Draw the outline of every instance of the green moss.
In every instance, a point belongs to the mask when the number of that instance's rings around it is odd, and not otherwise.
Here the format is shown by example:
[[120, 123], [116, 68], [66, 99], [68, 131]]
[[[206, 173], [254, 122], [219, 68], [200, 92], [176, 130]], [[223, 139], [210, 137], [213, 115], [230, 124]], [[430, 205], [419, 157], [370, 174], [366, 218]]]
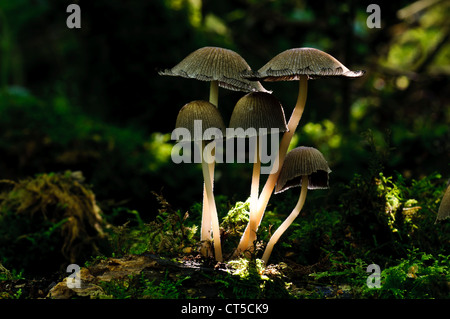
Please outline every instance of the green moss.
[[403, 299], [409, 299], [450, 298], [450, 289], [448, 285], [450, 281], [450, 256], [439, 255], [435, 257], [414, 249], [409, 251], [407, 257], [392, 262], [386, 266], [380, 265], [381, 269], [380, 284], [379, 288], [372, 288], [367, 286], [367, 279], [370, 273], [365, 273], [368, 265], [365, 261], [358, 259], [354, 262], [347, 261], [340, 259], [333, 259], [329, 270], [322, 272], [311, 274], [317, 283], [324, 283], [341, 287], [346, 286], [350, 287], [351, 298]]
[[220, 226], [227, 231], [228, 234], [233, 235], [242, 235], [249, 220], [250, 200], [249, 202], [249, 198], [246, 202], [238, 201], [234, 206], [230, 208], [226, 216], [224, 217]]
[[251, 260], [245, 258], [241, 258], [227, 263], [227, 273], [220, 272], [216, 272], [210, 275], [205, 273], [204, 276], [210, 280], [217, 288], [218, 292], [218, 297], [226, 299], [230, 298], [235, 299], [262, 299], [266, 298], [275, 299], [292, 297], [288, 290], [289, 284], [285, 282], [286, 279], [278, 272], [273, 272], [267, 273], [264, 268], [261, 259]]
[[450, 281], [450, 256], [439, 255], [435, 257], [430, 254], [420, 253], [417, 249], [409, 252], [408, 259], [401, 259], [397, 264], [382, 271], [381, 276], [381, 288], [377, 290], [366, 291], [367, 295], [378, 298], [424, 299], [435, 298], [450, 298], [450, 288], [448, 284]]

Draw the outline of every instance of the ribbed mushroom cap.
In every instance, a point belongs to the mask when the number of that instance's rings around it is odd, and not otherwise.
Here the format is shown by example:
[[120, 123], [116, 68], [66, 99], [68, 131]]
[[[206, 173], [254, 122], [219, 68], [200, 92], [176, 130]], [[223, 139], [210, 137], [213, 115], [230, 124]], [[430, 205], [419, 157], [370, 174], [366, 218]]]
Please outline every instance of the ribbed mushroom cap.
[[[191, 135], [191, 141], [209, 140], [212, 139], [213, 133], [205, 136], [204, 132], [210, 128], [218, 128], [224, 135], [225, 129], [225, 124], [219, 111], [212, 103], [205, 101], [200, 100], [196, 101], [193, 101], [183, 106], [179, 112], [176, 121], [176, 128], [184, 128], [188, 129]], [[201, 136], [196, 136], [195, 133], [199, 129], [195, 130], [195, 120], [201, 120]]]
[[450, 186], [447, 186], [446, 192], [445, 192], [440, 205], [438, 212], [437, 219], [435, 220], [443, 220], [449, 218], [450, 218]]
[[289, 152], [286, 156], [276, 185], [275, 193], [280, 193], [292, 187], [300, 186], [302, 182], [302, 175], [308, 175], [308, 189], [323, 189], [328, 188], [328, 175], [331, 171], [326, 161], [321, 152], [314, 148], [310, 147], [297, 147]]
[[254, 80], [277, 81], [286, 81], [299, 80], [300, 75], [308, 75], [308, 79], [314, 79], [322, 77], [339, 76], [354, 78], [362, 76], [366, 72], [362, 70], [356, 71], [351, 71], [335, 58], [327, 53], [314, 48], [295, 48], [284, 51], [273, 58], [256, 72], [246, 71], [241, 76]]
[[[270, 134], [270, 128], [278, 128], [281, 133], [287, 131], [287, 127], [283, 108], [280, 102], [272, 95], [268, 93], [258, 92], [253, 92], [245, 95], [236, 104], [230, 119], [229, 128], [242, 128], [243, 132], [235, 131], [236, 134], [243, 133], [243, 136], [236, 135], [236, 137], [249, 137], [258, 135], [260, 128], [267, 128], [267, 134]], [[247, 130], [250, 128], [254, 128], [256, 130]], [[247, 134], [244, 134], [245, 130]]]
[[256, 91], [267, 92], [259, 82], [250, 81], [241, 77], [241, 73], [245, 71], [251, 71], [250, 67], [244, 59], [237, 53], [231, 50], [217, 47], [203, 47], [191, 53], [173, 68], [158, 72], [160, 75], [179, 76], [187, 78], [191, 78], [204, 81], [218, 81], [218, 85], [229, 90], [251, 92]]

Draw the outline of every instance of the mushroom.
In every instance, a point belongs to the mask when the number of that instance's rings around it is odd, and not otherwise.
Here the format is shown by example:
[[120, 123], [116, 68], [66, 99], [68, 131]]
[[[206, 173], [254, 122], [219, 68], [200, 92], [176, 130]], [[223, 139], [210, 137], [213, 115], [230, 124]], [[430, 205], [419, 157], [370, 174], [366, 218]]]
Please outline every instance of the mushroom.
[[[250, 81], [241, 77], [240, 73], [252, 70], [245, 60], [237, 53], [231, 50], [215, 47], [203, 47], [191, 53], [173, 68], [158, 72], [159, 75], [178, 76], [210, 82], [210, 93], [209, 102], [218, 107], [218, 86], [231, 90], [248, 92], [257, 91], [267, 92], [259, 82]], [[207, 233], [207, 227], [210, 223], [210, 215], [205, 208], [209, 206], [206, 202], [206, 189], [204, 187], [202, 222], [202, 231], [201, 240], [208, 240]], [[214, 162], [209, 163], [209, 173], [213, 186], [214, 182]], [[201, 252], [205, 255], [205, 249]]]
[[178, 76], [211, 82], [210, 89], [210, 102], [218, 107], [218, 86], [231, 90], [238, 91], [251, 92], [256, 91], [267, 92], [259, 82], [250, 81], [241, 77], [240, 73], [252, 71], [250, 67], [244, 59], [237, 53], [231, 50], [217, 47], [203, 47], [195, 51], [190, 54], [173, 68], [158, 72], [159, 75]]
[[[295, 132], [304, 110], [307, 95], [308, 79], [315, 79], [323, 77], [340, 76], [342, 77], [353, 78], [361, 77], [366, 71], [351, 71], [336, 59], [330, 55], [320, 50], [313, 48], [295, 48], [284, 51], [273, 58], [266, 64], [256, 72], [251, 71], [247, 71], [242, 74], [243, 77], [253, 80], [276, 81], [288, 81], [299, 80], [299, 89], [297, 101], [292, 114], [288, 122], [288, 131], [284, 134], [280, 144], [278, 155], [272, 172], [269, 176], [261, 192], [258, 203], [258, 209], [257, 216], [259, 225], [261, 221], [266, 207], [274, 188], [287, 151], [291, 140]], [[242, 239], [237, 250], [245, 250]]]
[[328, 176], [331, 171], [326, 161], [321, 152], [314, 148], [310, 147], [297, 147], [288, 153], [278, 179], [275, 193], [280, 193], [290, 188], [301, 185], [301, 190], [298, 202], [289, 216], [280, 226], [271, 237], [265, 250], [262, 260], [267, 264], [274, 246], [281, 236], [292, 223], [300, 212], [305, 202], [308, 189], [324, 189], [328, 188]]
[[447, 185], [447, 188], [441, 201], [441, 203], [438, 210], [438, 214], [435, 223], [437, 223], [437, 221], [448, 219], [450, 218], [450, 179]]
[[239, 100], [235, 106], [230, 120], [229, 127], [235, 129], [235, 137], [242, 138], [248, 137], [256, 139], [254, 154], [252, 180], [250, 196], [250, 219], [249, 224], [250, 230], [246, 239], [246, 246], [251, 246], [256, 238], [257, 221], [256, 216], [261, 165], [261, 139], [272, 132], [272, 129], [277, 129], [282, 132], [286, 132], [287, 128], [284, 112], [281, 104], [273, 95], [261, 92], [253, 92], [246, 95]]
[[[183, 106], [177, 117], [176, 124], [176, 128], [186, 128], [190, 133], [190, 140], [196, 142], [199, 148], [200, 153], [202, 170], [204, 181], [204, 185], [210, 216], [210, 224], [206, 226], [206, 231], [210, 232], [212, 227], [214, 245], [215, 257], [217, 261], [222, 261], [222, 253], [220, 239], [220, 231], [218, 217], [213, 193], [212, 182], [209, 173], [208, 164], [215, 160], [211, 158], [205, 158], [204, 150], [207, 142], [214, 136], [219, 137], [225, 129], [225, 125], [221, 116], [217, 108], [209, 102], [205, 101], [193, 101]], [[202, 131], [202, 135], [194, 133], [198, 130], [198, 121], [201, 121]], [[202, 219], [202, 228], [205, 226]], [[206, 248], [203, 245], [202, 249]], [[204, 229], [201, 230], [203, 234]]]

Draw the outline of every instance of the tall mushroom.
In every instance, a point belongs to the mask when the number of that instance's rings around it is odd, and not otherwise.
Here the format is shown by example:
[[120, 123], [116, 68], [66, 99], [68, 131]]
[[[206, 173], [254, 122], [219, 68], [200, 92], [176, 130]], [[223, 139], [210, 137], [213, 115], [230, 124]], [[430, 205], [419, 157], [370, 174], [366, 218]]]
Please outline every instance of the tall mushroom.
[[288, 153], [277, 182], [275, 193], [279, 193], [293, 187], [301, 185], [301, 190], [298, 202], [291, 213], [270, 238], [262, 259], [266, 265], [270, 256], [274, 246], [281, 236], [292, 223], [300, 212], [305, 202], [308, 189], [324, 189], [328, 188], [328, 176], [331, 171], [326, 161], [321, 152], [314, 148], [310, 147], [297, 147]]
[[[264, 212], [276, 183], [280, 170], [283, 165], [284, 159], [291, 140], [295, 132], [304, 110], [307, 95], [308, 79], [313, 79], [336, 76], [351, 78], [361, 77], [366, 71], [351, 71], [336, 59], [332, 56], [320, 50], [313, 48], [295, 48], [284, 51], [276, 56], [256, 72], [251, 71], [247, 71], [242, 74], [243, 77], [254, 80], [275, 81], [299, 81], [299, 90], [296, 104], [292, 114], [288, 122], [288, 131], [284, 134], [280, 144], [279, 152], [272, 172], [269, 176], [264, 186], [258, 201], [258, 209], [257, 216], [259, 225], [263, 217]], [[242, 238], [237, 250], [245, 250]], [[248, 227], [245, 232], [249, 231]]]
[[259, 184], [261, 168], [261, 139], [266, 138], [275, 128], [279, 132], [285, 132], [287, 129], [283, 108], [279, 101], [271, 94], [259, 92], [253, 92], [246, 95], [239, 100], [235, 106], [230, 120], [229, 127], [235, 129], [235, 137], [242, 138], [248, 137], [256, 139], [254, 154], [253, 168], [250, 198], [250, 220], [249, 224], [250, 230], [246, 239], [246, 246], [251, 246], [256, 238], [257, 219], [256, 218], [257, 204], [259, 192]]
[[[158, 72], [159, 75], [178, 76], [210, 82], [210, 93], [209, 102], [218, 107], [218, 86], [231, 90], [237, 91], [252, 92], [256, 91], [267, 92], [259, 82], [250, 81], [241, 77], [241, 73], [251, 71], [250, 67], [244, 59], [237, 53], [231, 50], [217, 47], [203, 47], [191, 53], [173, 68]], [[205, 194], [206, 189], [204, 188], [202, 221], [201, 240], [209, 240], [208, 235], [211, 229], [210, 222], [210, 215], [207, 210], [208, 205]], [[214, 182], [214, 162], [209, 164], [209, 173], [213, 186]], [[205, 249], [201, 252], [205, 255]]]
[[[207, 141], [212, 139], [213, 134], [216, 137], [221, 136], [225, 129], [225, 125], [221, 116], [217, 108], [212, 104], [206, 101], [193, 101], [182, 107], [177, 117], [176, 124], [176, 128], [186, 128], [189, 132], [190, 140], [196, 142], [199, 148], [201, 159], [201, 163], [206, 196], [211, 219], [210, 225], [212, 226], [214, 245], [215, 257], [217, 261], [222, 261], [222, 252], [221, 247], [219, 222], [213, 192], [212, 181], [209, 175], [208, 163], [213, 162], [213, 159], [205, 157], [204, 151]], [[196, 134], [198, 130], [197, 124], [201, 124], [202, 134]]]
[[191, 53], [173, 68], [158, 72], [160, 75], [177, 76], [211, 82], [210, 89], [210, 102], [218, 107], [218, 86], [228, 89], [236, 91], [253, 92], [258, 91], [267, 92], [259, 82], [250, 81], [241, 77], [242, 72], [250, 72], [251, 68], [243, 58], [237, 53], [231, 50], [217, 47], [203, 47]]

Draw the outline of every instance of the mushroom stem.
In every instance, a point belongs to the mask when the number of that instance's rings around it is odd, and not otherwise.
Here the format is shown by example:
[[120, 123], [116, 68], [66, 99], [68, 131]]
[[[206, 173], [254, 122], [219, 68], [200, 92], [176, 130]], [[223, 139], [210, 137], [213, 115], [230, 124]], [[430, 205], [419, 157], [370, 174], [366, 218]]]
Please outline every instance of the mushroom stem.
[[251, 249], [254, 241], [256, 240], [256, 231], [258, 226], [256, 217], [257, 210], [258, 196], [259, 190], [260, 170], [261, 166], [259, 146], [259, 138], [257, 135], [254, 157], [255, 155], [252, 176], [251, 190], [250, 197], [250, 210], [249, 227], [250, 231], [246, 231], [243, 235], [242, 239], [243, 243], [243, 247], [248, 247], [248, 249]]
[[217, 107], [218, 107], [218, 89], [219, 91], [218, 81], [211, 81], [210, 84], [210, 97], [209, 102]]
[[302, 179], [302, 184], [301, 191], [298, 202], [293, 210], [286, 220], [284, 221], [271, 237], [266, 248], [264, 253], [262, 259], [267, 266], [267, 264], [269, 259], [272, 252], [274, 246], [282, 235], [292, 223], [296, 218], [300, 212], [305, 202], [307, 193], [308, 185], [308, 176], [303, 174]]
[[205, 142], [203, 141], [199, 143], [202, 161], [201, 163], [203, 175], [204, 179], [208, 205], [209, 210], [211, 214], [211, 222], [212, 226], [214, 243], [215, 257], [216, 261], [222, 261], [222, 254], [220, 236], [220, 231], [218, 217], [214, 197], [212, 187], [212, 180], [210, 177], [210, 173], [211, 171], [208, 164], [205, 160], [203, 153]]
[[[206, 257], [207, 255], [207, 248], [208, 242], [212, 239], [211, 234], [211, 213], [209, 209], [209, 205], [206, 193], [206, 185], [204, 185], [203, 196], [202, 214], [201, 237], [202, 245], [201, 250], [201, 254]], [[210, 93], [209, 102], [218, 108], [218, 81], [210, 81]], [[209, 175], [211, 182], [212, 188], [214, 185], [214, 176], [215, 162], [213, 162], [208, 164]]]
[[[306, 102], [308, 85], [308, 75], [301, 75], [299, 82], [299, 91], [297, 101], [295, 107], [288, 123], [288, 130], [284, 134], [281, 141], [278, 154], [271, 172], [264, 186], [258, 201], [258, 209], [256, 214], [257, 226], [259, 227], [269, 200], [277, 181], [279, 175], [291, 140], [295, 132], [304, 110]], [[247, 232], [250, 231], [250, 227], [247, 227], [236, 251], [235, 254], [247, 249], [246, 244], [243, 239], [248, 236]]]
[[250, 228], [250, 232], [248, 232], [248, 237], [246, 246], [250, 248], [252, 247], [253, 243], [256, 239], [256, 233], [258, 225], [257, 222], [257, 209], [259, 189], [260, 171], [261, 167], [260, 152], [260, 147], [259, 136], [257, 136], [256, 139], [255, 154], [252, 177], [251, 193], [250, 198], [250, 219], [249, 224]]
[[[208, 256], [208, 249], [209, 243], [212, 239], [211, 226], [212, 228], [211, 219], [211, 215], [209, 205], [206, 188], [206, 183], [204, 183], [203, 196], [202, 216], [201, 233], [201, 239], [202, 245], [201, 250], [201, 254], [206, 257]], [[213, 188], [214, 165], [214, 161], [213, 163], [208, 163], [209, 175], [211, 182], [211, 187]]]

